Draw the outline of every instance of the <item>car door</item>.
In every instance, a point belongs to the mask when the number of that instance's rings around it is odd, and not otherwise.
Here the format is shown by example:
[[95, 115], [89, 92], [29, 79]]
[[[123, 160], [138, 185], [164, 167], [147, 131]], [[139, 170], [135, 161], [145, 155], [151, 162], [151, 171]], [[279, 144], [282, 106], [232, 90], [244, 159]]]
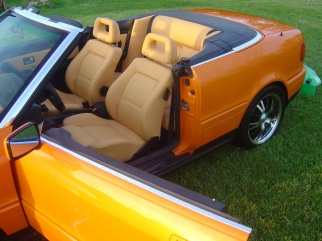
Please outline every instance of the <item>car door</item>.
[[[207, 202], [214, 205], [217, 201], [207, 198], [127, 165], [90, 152], [84, 153], [82, 149], [77, 152], [73, 151], [68, 144], [58, 142], [46, 135], [41, 135], [39, 142], [35, 141], [35, 136], [29, 136], [26, 140], [26, 131], [33, 126], [35, 130], [37, 126], [27, 123], [6, 139], [6, 152], [10, 159], [15, 182], [24, 211], [29, 224], [49, 240], [174, 240], [247, 240], [251, 231], [250, 229], [236, 222], [234, 218], [206, 206]], [[206, 204], [202, 204], [204, 198]]]

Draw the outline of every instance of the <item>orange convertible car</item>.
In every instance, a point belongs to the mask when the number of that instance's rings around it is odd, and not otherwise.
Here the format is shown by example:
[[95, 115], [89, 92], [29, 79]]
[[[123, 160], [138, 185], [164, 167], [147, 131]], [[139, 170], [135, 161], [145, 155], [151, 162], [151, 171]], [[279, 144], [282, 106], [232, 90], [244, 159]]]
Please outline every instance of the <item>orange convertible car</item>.
[[169, 241], [200, 240], [247, 240], [252, 230], [225, 213], [226, 206], [220, 202], [168, 182], [158, 177], [231, 140], [247, 148], [263, 144], [273, 136], [280, 125], [287, 105], [298, 92], [303, 82], [305, 71], [303, 67], [305, 44], [300, 31], [292, 27], [265, 19], [231, 12], [208, 9], [200, 10], [154, 12], [117, 21], [98, 16], [93, 26], [83, 27], [79, 22], [58, 16], [41, 17], [33, 7], [26, 9], [14, 7], [0, 15], [0, 138], [3, 144], [0, 149], [0, 239], [31, 240], [37, 235], [50, 240], [165, 240]]

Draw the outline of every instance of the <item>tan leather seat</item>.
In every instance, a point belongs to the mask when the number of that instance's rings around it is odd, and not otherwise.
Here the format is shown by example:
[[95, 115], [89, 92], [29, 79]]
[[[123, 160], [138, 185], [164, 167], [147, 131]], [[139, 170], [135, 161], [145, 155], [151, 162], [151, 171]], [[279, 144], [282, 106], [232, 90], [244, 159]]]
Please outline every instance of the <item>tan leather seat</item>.
[[189, 58], [195, 55], [204, 49], [204, 41], [208, 36], [210, 32], [212, 36], [221, 32], [219, 31], [215, 31], [211, 28], [204, 25], [199, 24], [176, 18], [167, 16], [157, 15], [153, 20], [151, 24], [151, 33], [155, 33], [164, 35], [169, 37], [175, 42], [176, 46], [177, 56], [177, 60], [179, 61], [181, 57], [187, 57]]
[[[122, 52], [121, 48], [115, 46], [120, 40], [120, 32], [118, 24], [114, 20], [103, 18], [97, 18], [94, 25], [93, 34], [96, 39], [89, 40], [84, 47], [68, 66], [65, 77], [66, 83], [72, 94], [62, 92], [58, 90], [57, 91], [67, 109], [76, 109], [83, 108], [82, 101], [86, 100], [91, 105], [105, 100], [105, 96], [100, 95], [100, 91], [103, 86], [110, 86], [113, 80], [115, 69], [120, 59]], [[49, 112], [58, 112], [48, 100], [44, 104], [49, 108]], [[108, 31], [105, 29], [108, 25]]]
[[152, 138], [156, 137], [160, 137], [161, 123], [164, 109], [167, 102], [167, 94], [172, 87], [173, 82], [171, 69], [167, 65], [176, 61], [176, 50], [174, 42], [170, 39], [164, 36], [156, 34], [148, 34], [145, 39], [142, 50], [142, 54], [147, 58], [136, 58], [132, 63], [111, 86], [107, 94], [105, 102], [108, 112], [112, 118], [111, 120], [103, 119], [93, 114], [87, 113], [76, 115], [69, 117], [64, 120], [63, 128], [70, 132], [73, 140], [83, 145], [120, 161], [127, 161], [147, 142]]

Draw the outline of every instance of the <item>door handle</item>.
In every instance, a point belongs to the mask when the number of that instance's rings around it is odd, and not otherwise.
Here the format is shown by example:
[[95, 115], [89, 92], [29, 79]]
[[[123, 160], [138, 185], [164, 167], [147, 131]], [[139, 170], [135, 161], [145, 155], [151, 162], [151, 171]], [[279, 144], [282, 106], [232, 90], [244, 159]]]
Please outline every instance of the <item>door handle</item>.
[[35, 59], [34, 56], [29, 56], [31, 57], [27, 57], [23, 59], [24, 66], [25, 65], [27, 65], [35, 63]]

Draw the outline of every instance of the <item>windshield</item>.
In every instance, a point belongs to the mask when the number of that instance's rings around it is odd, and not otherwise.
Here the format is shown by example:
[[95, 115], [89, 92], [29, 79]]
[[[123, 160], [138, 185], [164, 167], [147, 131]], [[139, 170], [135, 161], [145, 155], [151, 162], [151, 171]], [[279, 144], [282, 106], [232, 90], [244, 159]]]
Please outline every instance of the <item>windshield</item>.
[[29, 19], [12, 12], [8, 12], [0, 15], [0, 113], [5, 111], [10, 104], [19, 94], [23, 88], [36, 73], [39, 67], [51, 54], [59, 45], [67, 35], [65, 31], [54, 28]]

